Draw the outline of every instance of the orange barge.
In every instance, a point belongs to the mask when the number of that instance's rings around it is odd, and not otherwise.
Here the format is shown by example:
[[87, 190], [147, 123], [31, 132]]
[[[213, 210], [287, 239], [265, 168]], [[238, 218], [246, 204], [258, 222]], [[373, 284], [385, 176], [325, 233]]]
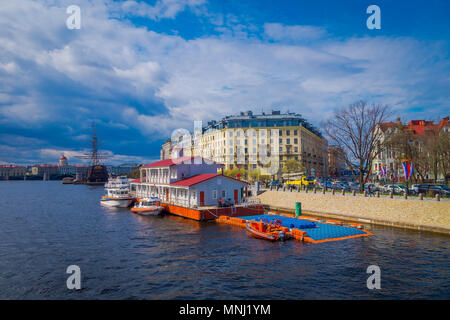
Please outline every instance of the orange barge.
[[162, 202], [160, 205], [164, 207], [164, 211], [171, 214], [198, 221], [204, 221], [216, 219], [220, 217], [220, 216], [235, 217], [254, 215], [259, 215], [264, 214], [264, 209], [263, 205], [259, 204], [247, 205], [236, 205], [233, 207], [201, 207], [195, 208], [185, 207], [178, 205], [167, 203]]

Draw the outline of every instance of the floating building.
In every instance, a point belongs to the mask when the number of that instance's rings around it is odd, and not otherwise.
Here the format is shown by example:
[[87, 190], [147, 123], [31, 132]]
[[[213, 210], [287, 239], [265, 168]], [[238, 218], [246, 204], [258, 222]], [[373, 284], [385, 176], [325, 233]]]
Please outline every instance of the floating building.
[[[220, 215], [227, 214], [236, 216], [249, 214], [249, 206], [240, 206], [246, 194], [247, 183], [218, 173], [222, 171], [223, 165], [208, 161], [200, 157], [189, 156], [176, 159], [166, 159], [142, 166], [140, 170], [140, 178], [131, 182], [132, 187], [135, 191], [137, 197], [157, 197], [161, 200], [163, 205], [170, 213], [197, 220], [206, 220], [215, 218]], [[257, 206], [251, 209], [262, 212], [262, 206]], [[226, 204], [230, 206], [226, 208], [221, 207]]]

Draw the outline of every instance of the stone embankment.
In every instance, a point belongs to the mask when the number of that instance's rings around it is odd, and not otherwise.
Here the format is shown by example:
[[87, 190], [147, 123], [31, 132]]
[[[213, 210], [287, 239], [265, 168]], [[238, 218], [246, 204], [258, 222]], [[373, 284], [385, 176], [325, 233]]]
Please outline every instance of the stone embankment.
[[309, 192], [304, 192], [272, 191], [268, 190], [258, 196], [262, 204], [267, 205], [272, 210], [294, 212], [296, 202], [301, 202], [304, 215], [324, 217], [357, 222], [391, 226], [409, 229], [419, 230], [442, 233], [450, 235], [450, 201], [445, 201], [402, 199], [391, 199], [387, 197], [373, 197], [353, 196], [349, 194], [344, 195], [336, 193], [335, 195]]

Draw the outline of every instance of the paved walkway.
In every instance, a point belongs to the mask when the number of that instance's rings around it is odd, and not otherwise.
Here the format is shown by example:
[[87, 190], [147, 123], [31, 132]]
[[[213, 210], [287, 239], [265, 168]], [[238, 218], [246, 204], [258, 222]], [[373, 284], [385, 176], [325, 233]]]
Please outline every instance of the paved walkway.
[[391, 199], [388, 197], [376, 197], [352, 196], [350, 192], [344, 196], [337, 192], [334, 196], [330, 193], [323, 194], [319, 192], [315, 194], [312, 192], [304, 193], [306, 192], [272, 191], [268, 190], [258, 196], [262, 204], [268, 205], [274, 208], [284, 208], [290, 210], [295, 210], [295, 202], [302, 202], [302, 210], [313, 214], [331, 217], [339, 217], [358, 222], [363, 222], [400, 227], [419, 230], [424, 230], [443, 233], [450, 234], [450, 201], [422, 200], [409, 198], [406, 200], [401, 197]]

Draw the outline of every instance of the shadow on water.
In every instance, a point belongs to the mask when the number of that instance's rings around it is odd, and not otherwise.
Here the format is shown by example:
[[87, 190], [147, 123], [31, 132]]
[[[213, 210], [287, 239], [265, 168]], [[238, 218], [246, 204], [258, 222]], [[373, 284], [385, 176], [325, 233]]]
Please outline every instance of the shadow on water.
[[[0, 182], [0, 299], [19, 299], [284, 299], [449, 299], [449, 238], [443, 236], [378, 227], [371, 227], [374, 236], [317, 244], [302, 243], [295, 240], [279, 243], [268, 242], [249, 237], [242, 228], [212, 222], [202, 223], [174, 216], [148, 217], [132, 214], [126, 209], [102, 208], [99, 203], [103, 188], [38, 181]], [[66, 286], [66, 268], [71, 264], [79, 265], [82, 275], [82, 290], [69, 291]], [[378, 265], [381, 269], [381, 290], [368, 290], [366, 284], [368, 276], [366, 270], [369, 265]]]

